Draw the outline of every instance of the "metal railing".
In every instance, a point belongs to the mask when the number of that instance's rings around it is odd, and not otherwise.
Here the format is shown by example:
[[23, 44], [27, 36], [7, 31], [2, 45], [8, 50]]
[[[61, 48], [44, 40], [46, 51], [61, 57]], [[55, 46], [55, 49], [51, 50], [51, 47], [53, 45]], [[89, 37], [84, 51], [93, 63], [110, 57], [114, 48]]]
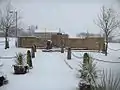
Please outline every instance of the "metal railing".
[[[0, 56], [0, 59], [11, 59], [18, 58], [16, 56]], [[23, 54], [24, 58], [27, 54]]]
[[[107, 60], [99, 59], [91, 57], [92, 59], [100, 62], [111, 63], [113, 63], [120, 64], [120, 62], [109, 61]], [[78, 56], [73, 53], [71, 54], [78, 59], [80, 59], [84, 57], [82, 56]]]

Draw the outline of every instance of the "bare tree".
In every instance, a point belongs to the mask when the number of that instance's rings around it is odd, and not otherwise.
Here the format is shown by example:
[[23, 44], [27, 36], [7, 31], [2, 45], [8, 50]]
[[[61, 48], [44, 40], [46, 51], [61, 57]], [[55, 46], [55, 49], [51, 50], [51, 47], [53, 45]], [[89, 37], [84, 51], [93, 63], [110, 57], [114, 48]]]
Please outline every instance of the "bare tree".
[[[0, 18], [0, 30], [4, 31], [5, 37], [5, 49], [9, 48], [8, 34], [8, 30], [9, 31], [11, 27], [14, 27], [16, 23], [15, 24], [16, 20], [16, 17], [14, 13], [10, 13], [11, 11], [12, 6], [9, 4], [8, 4], [3, 11], [1, 9]], [[18, 17], [17, 16], [17, 18], [18, 18]]]
[[118, 14], [116, 13], [115, 12], [112, 8], [106, 8], [103, 6], [101, 10], [101, 12], [98, 16], [97, 22], [95, 22], [103, 32], [105, 36], [105, 55], [107, 55], [108, 43], [108, 39], [110, 36], [115, 30], [116, 29], [118, 29], [116, 28], [120, 26], [120, 22], [117, 17], [118, 17]]

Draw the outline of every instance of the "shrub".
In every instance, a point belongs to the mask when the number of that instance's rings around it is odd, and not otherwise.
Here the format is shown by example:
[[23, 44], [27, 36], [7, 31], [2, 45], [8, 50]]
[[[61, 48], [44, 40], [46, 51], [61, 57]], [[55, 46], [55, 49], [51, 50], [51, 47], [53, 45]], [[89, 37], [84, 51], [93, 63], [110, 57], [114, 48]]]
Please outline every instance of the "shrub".
[[[79, 65], [81, 69], [79, 70], [81, 73], [81, 79], [82, 79], [91, 85], [89, 86], [92, 87], [93, 87], [96, 82], [97, 77], [97, 73], [96, 62], [95, 64], [91, 56], [90, 57], [88, 53], [85, 53], [83, 59], [83, 63], [82, 63]], [[81, 82], [80, 81], [80, 83], [81, 83]], [[87, 84], [86, 83], [86, 85], [87, 85]]]
[[[98, 78], [98, 71], [96, 67], [96, 62], [95, 64], [92, 58], [92, 57], [89, 56], [89, 62], [86, 63], [88, 64], [84, 64], [85, 62], [84, 63], [79, 65], [81, 67], [80, 71], [81, 73], [81, 77], [83, 81], [86, 81], [86, 83], [82, 83], [84, 84], [85, 85], [81, 86], [82, 84], [81, 84], [82, 82], [80, 80], [79, 84], [79, 88], [84, 87], [82, 88], [86, 88], [83, 86], [85, 86], [89, 85], [87, 84], [88, 83], [90, 84], [90, 88], [92, 88], [88, 90], [120, 90], [120, 76], [118, 75], [114, 75], [111, 71], [111, 69], [109, 72], [105, 72], [104, 69], [101, 75], [101, 78]], [[83, 89], [85, 90], [87, 89]], [[87, 54], [86, 55], [87, 57]]]
[[89, 54], [88, 53], [84, 53], [83, 57], [83, 61], [82, 68], [83, 69], [81, 73], [81, 78], [84, 78], [82, 79], [86, 78], [87, 74], [86, 70], [89, 68], [87, 67], [89, 63], [90, 59]]
[[51, 40], [47, 40], [46, 47], [46, 49], [52, 49], [52, 41]]
[[33, 48], [34, 46], [34, 52], [36, 52], [36, 45], [34, 43]]
[[15, 61], [17, 65], [24, 65], [24, 58], [22, 53], [18, 53], [17, 55], [16, 53], [16, 61]]
[[96, 90], [120, 90], [120, 76], [118, 75], [114, 75], [111, 71], [111, 69], [108, 73], [106, 70], [106, 73], [103, 69], [102, 77], [99, 82], [96, 83], [97, 86], [93, 89]]
[[67, 59], [71, 59], [71, 48], [68, 48]]
[[14, 70], [14, 74], [23, 74], [27, 73], [28, 70], [29, 72], [28, 66], [25, 61], [24, 56], [22, 53], [18, 53], [17, 55], [16, 53], [16, 61], [15, 59], [16, 64], [14, 66], [13, 64]]
[[89, 54], [88, 53], [84, 53], [83, 60], [83, 64], [88, 64], [90, 59]]
[[33, 67], [32, 63], [32, 59], [30, 50], [28, 50], [27, 53], [27, 63], [31, 69]]
[[64, 49], [62, 45], [61, 49], [61, 53], [64, 53]]
[[31, 52], [32, 58], [36, 57], [35, 56], [34, 47], [32, 45]]

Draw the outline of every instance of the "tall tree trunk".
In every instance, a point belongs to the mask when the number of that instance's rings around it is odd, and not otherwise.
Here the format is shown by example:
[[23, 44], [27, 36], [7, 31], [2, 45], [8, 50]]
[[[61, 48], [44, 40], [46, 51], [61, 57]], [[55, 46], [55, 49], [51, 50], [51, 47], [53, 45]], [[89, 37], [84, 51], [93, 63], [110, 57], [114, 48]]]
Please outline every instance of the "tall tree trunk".
[[9, 48], [9, 44], [8, 37], [8, 28], [6, 28], [5, 35], [5, 49]]
[[107, 56], [107, 55], [108, 51], [107, 53], [108, 49], [108, 36], [106, 36], [106, 40], [105, 49], [105, 56]]

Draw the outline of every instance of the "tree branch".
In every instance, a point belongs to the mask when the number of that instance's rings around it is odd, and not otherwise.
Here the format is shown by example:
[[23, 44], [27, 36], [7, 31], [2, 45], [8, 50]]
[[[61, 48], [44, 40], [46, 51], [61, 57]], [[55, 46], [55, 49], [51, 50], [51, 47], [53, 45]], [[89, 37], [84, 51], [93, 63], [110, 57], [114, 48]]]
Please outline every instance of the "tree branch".
[[101, 12], [98, 16], [97, 23], [96, 25], [105, 32], [104, 33], [104, 34], [107, 40], [107, 37], [109, 37], [111, 33], [112, 34], [116, 28], [120, 26], [120, 21], [116, 19], [118, 15], [115, 14], [113, 9], [109, 8], [105, 8], [104, 5], [101, 10]]

